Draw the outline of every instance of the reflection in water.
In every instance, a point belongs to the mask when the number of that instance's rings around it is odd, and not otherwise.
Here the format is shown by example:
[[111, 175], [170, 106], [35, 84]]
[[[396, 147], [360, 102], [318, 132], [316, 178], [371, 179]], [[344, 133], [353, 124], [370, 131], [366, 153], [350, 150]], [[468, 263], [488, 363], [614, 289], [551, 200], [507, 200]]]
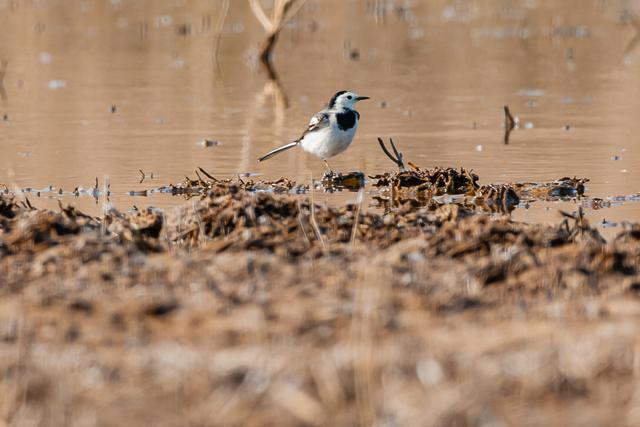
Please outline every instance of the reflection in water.
[[220, 45], [222, 38], [224, 27], [228, 13], [229, 9], [229, 4], [230, 0], [223, 0], [222, 5], [221, 11], [219, 15], [218, 23], [215, 30], [214, 37], [214, 45], [212, 59], [213, 59], [213, 63], [216, 69], [216, 75], [220, 76], [221, 73], [219, 61], [219, 57]]
[[[273, 116], [274, 118], [272, 130], [273, 134], [279, 137], [283, 134], [283, 130], [285, 109], [287, 105], [287, 100], [281, 85], [276, 76], [275, 80], [270, 79], [265, 82], [263, 89], [256, 96], [254, 103], [247, 113], [247, 121], [245, 128], [249, 130], [250, 134], [256, 133], [256, 117], [258, 112], [262, 111], [266, 103], [270, 100], [270, 104], [273, 105]], [[253, 152], [249, 138], [244, 138], [242, 146], [242, 161], [239, 166], [240, 171], [246, 171], [250, 169], [254, 160], [251, 153]]]
[[640, 42], [640, 21], [635, 17], [631, 17], [630, 22], [635, 29], [635, 34], [628, 44], [625, 50], [624, 56], [625, 58], [632, 53]]
[[[268, 99], [272, 99], [274, 122], [273, 133], [281, 138], [284, 120], [284, 110], [290, 105], [278, 75], [274, 67], [272, 57], [273, 50], [282, 29], [300, 10], [306, 0], [276, 0], [272, 7], [272, 13], [269, 19], [258, 0], [250, 0], [249, 3], [252, 11], [265, 30], [266, 36], [260, 49], [260, 61], [269, 78], [261, 92], [257, 95], [256, 100], [248, 115], [248, 123], [246, 127], [250, 132], [254, 130], [254, 121], [257, 111], [261, 110]], [[248, 138], [243, 144], [241, 169], [248, 170], [250, 166], [250, 160]]]
[[[636, 135], [640, 134], [640, 98], [628, 95], [640, 89], [637, 32], [630, 43], [629, 24], [640, 10], [640, 0], [587, 3], [571, 0], [557, 4], [519, 0], [400, 2], [361, 0], [346, 2], [339, 0], [296, 2], [297, 13], [281, 25], [277, 46], [271, 56], [286, 92], [276, 79], [265, 82], [258, 46], [268, 33], [264, 24], [255, 17], [249, 2], [222, 0], [108, 2], [102, 0], [33, 2], [21, 1], [0, 2], [0, 27], [13, 37], [0, 39], [0, 58], [11, 64], [4, 79], [0, 119], [0, 182], [15, 187], [92, 188], [95, 177], [111, 176], [112, 202], [121, 209], [146, 202], [131, 199], [126, 193], [177, 182], [199, 166], [220, 177], [243, 173], [261, 173], [270, 180], [284, 176], [308, 185], [310, 176], [321, 177], [323, 168], [302, 152], [291, 152], [268, 164], [258, 164], [259, 155], [298, 136], [299, 127], [338, 89], [353, 89], [373, 97], [371, 104], [362, 107], [363, 118], [354, 144], [331, 165], [341, 171], [361, 170], [369, 177], [394, 167], [378, 147], [377, 137], [400, 141], [405, 159], [422, 167], [449, 166], [473, 169], [484, 184], [520, 181], [547, 181], [566, 176], [589, 177], [587, 195], [605, 198], [638, 193], [640, 148]], [[634, 202], [597, 211], [590, 209], [585, 212], [611, 222], [640, 219], [640, 207]], [[508, 105], [523, 119], [516, 143], [505, 144], [503, 105]], [[553, 201], [544, 206], [514, 211], [516, 219], [559, 220]], [[170, 197], [149, 199], [147, 203], [165, 207], [180, 203]], [[323, 200], [353, 201], [353, 195], [332, 194]], [[221, 142], [208, 149], [197, 142], [207, 139]], [[80, 209], [93, 208], [81, 198], [76, 201]], [[141, 184], [139, 169], [148, 174]]]
[[4, 81], [8, 65], [8, 61], [1, 58], [0, 63], [0, 98], [3, 102], [7, 100], [7, 95], [6, 90], [4, 85]]

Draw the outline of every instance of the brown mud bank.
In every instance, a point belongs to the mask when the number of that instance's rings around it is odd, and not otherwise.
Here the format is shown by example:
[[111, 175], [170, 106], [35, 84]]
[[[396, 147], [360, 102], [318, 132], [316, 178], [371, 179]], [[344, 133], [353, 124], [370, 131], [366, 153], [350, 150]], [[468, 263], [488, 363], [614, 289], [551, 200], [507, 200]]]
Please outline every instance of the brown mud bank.
[[[98, 219], [64, 206], [57, 212], [36, 209], [25, 199], [5, 193], [0, 200], [0, 424], [15, 425], [444, 425], [634, 425], [640, 416], [638, 317], [640, 313], [640, 226], [630, 226], [608, 242], [579, 214], [567, 214], [558, 226], [516, 223], [494, 206], [509, 207], [528, 198], [579, 197], [584, 190], [584, 180], [566, 178], [553, 183], [480, 186], [472, 173], [464, 170], [412, 171], [376, 176], [385, 213], [371, 213], [356, 204], [335, 208], [313, 202], [312, 194], [294, 196], [261, 191], [273, 184], [197, 178], [175, 188], [199, 187], [199, 197], [170, 212], [148, 209], [124, 213], [110, 211]], [[297, 185], [283, 179], [275, 184], [286, 194]]]

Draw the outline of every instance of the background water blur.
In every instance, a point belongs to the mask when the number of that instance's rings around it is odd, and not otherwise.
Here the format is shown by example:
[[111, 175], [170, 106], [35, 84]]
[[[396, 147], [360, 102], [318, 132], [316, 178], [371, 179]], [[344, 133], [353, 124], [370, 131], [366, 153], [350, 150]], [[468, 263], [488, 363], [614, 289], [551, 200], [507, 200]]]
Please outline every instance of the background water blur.
[[[285, 176], [305, 183], [323, 173], [323, 162], [296, 149], [262, 164], [256, 159], [271, 148], [297, 137], [309, 119], [336, 90], [350, 88], [373, 99], [358, 105], [363, 118], [353, 147], [331, 163], [337, 171], [363, 170], [369, 175], [394, 168], [377, 147], [376, 136], [393, 137], [409, 160], [421, 166], [463, 166], [476, 170], [483, 183], [523, 180], [550, 180], [569, 175], [591, 178], [587, 194], [602, 198], [638, 193], [640, 110], [640, 24], [640, 0], [577, 0], [554, 2], [534, 0], [437, 1], [397, 0], [309, 0], [281, 34], [273, 59], [289, 106], [284, 110], [258, 61], [258, 49], [265, 33], [245, 1], [231, 0], [226, 15], [223, 1], [144, 0], [0, 0], [0, 59], [7, 62], [0, 105], [0, 182], [19, 187], [92, 187], [95, 178], [109, 177], [115, 206], [124, 210], [136, 205], [168, 206], [182, 201], [177, 198], [131, 198], [125, 192], [179, 181], [199, 166], [219, 176], [254, 171], [269, 179]], [[542, 203], [515, 212], [515, 219], [558, 221], [557, 208], [576, 209], [576, 205]], [[595, 220], [640, 220], [640, 203], [628, 202], [618, 207], [587, 213]], [[511, 134], [511, 144], [503, 145], [503, 107], [506, 103], [520, 119], [520, 128]], [[65, 200], [83, 208], [96, 210], [92, 199]], [[198, 143], [205, 138], [221, 143], [208, 149]], [[155, 176], [140, 184], [140, 169]], [[342, 194], [342, 199], [353, 200], [354, 194]], [[219, 39], [217, 61], [213, 50]]]

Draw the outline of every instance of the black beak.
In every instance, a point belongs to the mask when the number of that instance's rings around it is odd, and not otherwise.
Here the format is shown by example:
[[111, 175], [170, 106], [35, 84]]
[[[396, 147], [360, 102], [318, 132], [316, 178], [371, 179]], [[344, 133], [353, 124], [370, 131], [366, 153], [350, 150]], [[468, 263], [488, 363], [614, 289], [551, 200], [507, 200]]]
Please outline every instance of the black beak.
[[358, 101], [370, 99], [370, 97], [366, 96], [359, 96], [355, 99]]

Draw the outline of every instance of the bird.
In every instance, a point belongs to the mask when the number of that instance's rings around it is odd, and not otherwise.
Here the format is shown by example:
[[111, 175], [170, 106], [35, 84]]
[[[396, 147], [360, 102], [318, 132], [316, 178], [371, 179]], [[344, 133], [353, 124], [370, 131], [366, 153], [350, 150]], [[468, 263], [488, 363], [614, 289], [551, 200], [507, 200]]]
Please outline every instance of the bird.
[[314, 115], [310, 120], [306, 129], [299, 138], [290, 143], [272, 150], [263, 156], [259, 158], [260, 163], [286, 150], [299, 146], [305, 151], [315, 155], [323, 160], [328, 170], [332, 172], [327, 160], [345, 151], [351, 144], [359, 123], [360, 115], [354, 108], [356, 103], [370, 98], [366, 96], [360, 96], [353, 91], [341, 90], [334, 94], [325, 108]]

